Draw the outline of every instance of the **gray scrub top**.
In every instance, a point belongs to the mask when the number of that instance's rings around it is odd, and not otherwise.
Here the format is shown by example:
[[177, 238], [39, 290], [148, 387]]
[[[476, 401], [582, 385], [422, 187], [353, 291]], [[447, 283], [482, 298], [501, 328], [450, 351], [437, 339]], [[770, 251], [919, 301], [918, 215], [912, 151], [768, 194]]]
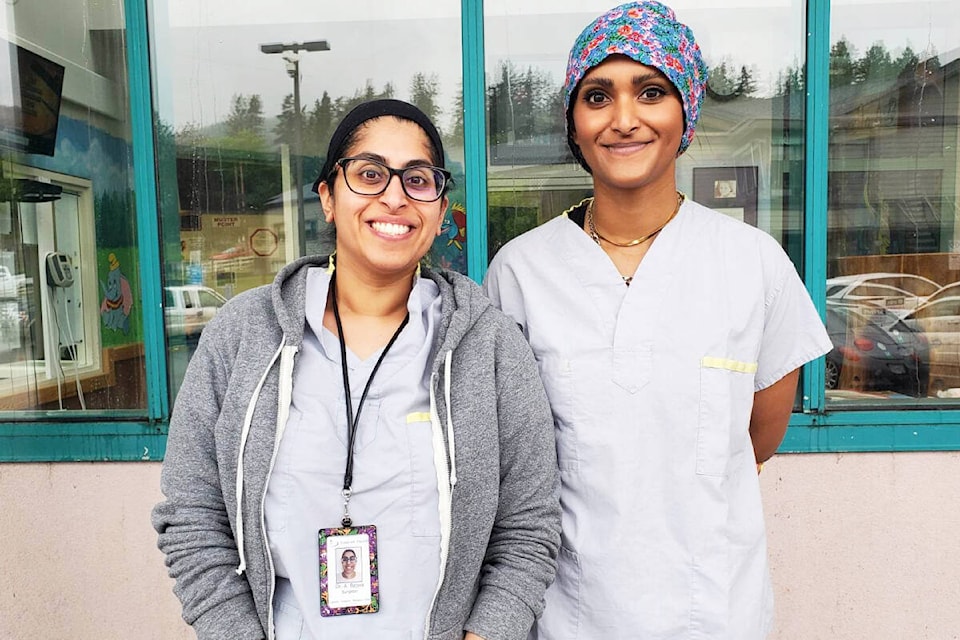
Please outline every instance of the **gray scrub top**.
[[[429, 395], [430, 365], [435, 332], [441, 317], [441, 299], [436, 283], [417, 277], [408, 302], [410, 320], [383, 361], [361, 410], [355, 447], [353, 493], [349, 508], [355, 524], [377, 526], [381, 610], [373, 614], [320, 617], [318, 529], [339, 526], [343, 513], [342, 489], [347, 450], [347, 430], [339, 340], [322, 325], [330, 277], [326, 269], [316, 268], [308, 273], [303, 347], [294, 373], [291, 409], [267, 490], [264, 506], [267, 535], [275, 567], [277, 587], [273, 603], [277, 640], [304, 640], [420, 637], [440, 574], [440, 534], [437, 481], [433, 458]], [[347, 357], [353, 407], [356, 414], [362, 392], [380, 351], [361, 362], [348, 348]]]

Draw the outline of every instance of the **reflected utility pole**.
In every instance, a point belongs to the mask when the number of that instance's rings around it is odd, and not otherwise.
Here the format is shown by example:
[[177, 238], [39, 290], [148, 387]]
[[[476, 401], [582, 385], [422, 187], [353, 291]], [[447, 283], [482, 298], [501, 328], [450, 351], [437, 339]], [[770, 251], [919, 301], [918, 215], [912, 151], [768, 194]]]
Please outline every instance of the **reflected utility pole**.
[[265, 54], [282, 54], [287, 64], [288, 75], [293, 78], [294, 84], [295, 138], [293, 146], [293, 152], [294, 158], [293, 169], [296, 197], [299, 250], [301, 256], [306, 254], [305, 237], [305, 215], [303, 197], [302, 155], [302, 136], [303, 132], [300, 93], [299, 51], [326, 51], [330, 50], [328, 42], [324, 40], [299, 43], [269, 43], [260, 45], [261, 52]]

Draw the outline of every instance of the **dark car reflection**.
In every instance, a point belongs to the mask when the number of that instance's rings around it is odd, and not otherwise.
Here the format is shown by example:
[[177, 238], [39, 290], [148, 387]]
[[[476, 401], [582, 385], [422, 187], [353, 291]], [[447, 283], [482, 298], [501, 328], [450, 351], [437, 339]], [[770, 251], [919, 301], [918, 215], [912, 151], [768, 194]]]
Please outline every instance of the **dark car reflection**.
[[926, 396], [929, 382], [930, 359], [928, 342], [924, 334], [900, 319], [898, 315], [880, 307], [865, 305], [847, 305], [827, 300], [826, 326], [834, 348], [826, 357], [826, 374], [825, 385], [827, 390], [886, 391], [916, 397]]

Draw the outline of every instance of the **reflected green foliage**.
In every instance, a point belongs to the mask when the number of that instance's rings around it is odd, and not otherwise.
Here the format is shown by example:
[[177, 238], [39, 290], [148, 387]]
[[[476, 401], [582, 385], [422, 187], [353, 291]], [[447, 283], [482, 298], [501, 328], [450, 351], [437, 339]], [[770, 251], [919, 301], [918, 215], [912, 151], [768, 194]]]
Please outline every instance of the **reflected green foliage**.
[[134, 193], [131, 189], [123, 191], [104, 191], [95, 194], [94, 203], [96, 236], [98, 247], [125, 247], [136, 246], [136, 219], [129, 213], [135, 210], [134, 206]]
[[535, 192], [501, 192], [488, 193], [487, 223], [488, 241], [488, 251], [491, 258], [507, 241], [537, 226], [539, 222], [539, 217], [541, 206], [539, 194]]
[[463, 89], [463, 84], [461, 80], [458, 84], [453, 106], [453, 118], [451, 132], [451, 137], [457, 140], [462, 140], [464, 136], [464, 112]]
[[307, 123], [304, 129], [304, 137], [303, 142], [305, 155], [316, 157], [323, 156], [326, 152], [333, 129], [335, 118], [333, 103], [327, 91], [323, 91], [321, 100], [315, 101], [307, 117]]
[[489, 119], [488, 136], [491, 144], [511, 143], [520, 140], [534, 140], [539, 137], [564, 136], [563, 105], [559, 84], [555, 83], [547, 72], [529, 67], [522, 71], [509, 62], [501, 62], [498, 71], [498, 79], [487, 90], [488, 114]]
[[299, 120], [295, 109], [293, 93], [286, 95], [283, 100], [280, 113], [277, 117], [277, 122], [273, 128], [274, 140], [275, 144], [285, 144], [289, 145], [291, 149], [297, 149], [298, 131], [298, 126], [306, 130], [305, 126], [307, 119], [307, 115], [305, 107], [301, 106], [301, 111], [299, 115]]
[[264, 121], [261, 96], [255, 94], [248, 97], [241, 94], [232, 96], [231, 110], [225, 123], [228, 138], [233, 138], [239, 140], [258, 140], [262, 146]]
[[440, 130], [439, 119], [443, 111], [437, 103], [437, 97], [440, 91], [439, 84], [439, 79], [437, 74], [426, 74], [417, 72], [413, 77], [411, 81], [409, 102], [415, 105], [429, 117], [437, 126]]
[[707, 95], [711, 98], [718, 101], [728, 101], [736, 98], [750, 96], [757, 92], [757, 85], [754, 71], [745, 65], [741, 65], [738, 70], [734, 63], [725, 58], [718, 64], [710, 67], [707, 89]]

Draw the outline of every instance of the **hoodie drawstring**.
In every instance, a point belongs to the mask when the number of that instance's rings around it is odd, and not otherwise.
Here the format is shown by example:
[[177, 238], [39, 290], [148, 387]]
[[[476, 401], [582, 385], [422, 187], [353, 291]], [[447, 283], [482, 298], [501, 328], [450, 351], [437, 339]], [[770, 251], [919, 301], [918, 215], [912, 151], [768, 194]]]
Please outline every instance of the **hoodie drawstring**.
[[[434, 462], [437, 479], [439, 520], [440, 528], [440, 570], [437, 583], [424, 625], [425, 638], [429, 633], [429, 629], [432, 619], [432, 612], [445, 576], [446, 563], [449, 552], [452, 512], [452, 487], [456, 483], [455, 460], [455, 448], [451, 412], [451, 373], [452, 351], [447, 351], [445, 355], [444, 376], [444, 397], [446, 404], [446, 421], [447, 447], [444, 446], [444, 428], [441, 424], [437, 407], [435, 387], [438, 374], [432, 373], [430, 387], [430, 408]], [[449, 452], [449, 467], [446, 459]]]
[[237, 464], [236, 479], [236, 539], [239, 556], [239, 563], [236, 571], [237, 575], [242, 575], [246, 568], [246, 563], [244, 547], [244, 536], [243, 515], [242, 511], [244, 474], [243, 463], [245, 447], [251, 426], [254, 412], [262, 388], [269, 374], [280, 355], [285, 344], [285, 338], [283, 338], [280, 345], [270, 361], [256, 387], [248, 404], [241, 433]]
[[452, 489], [457, 482], [456, 468], [455, 441], [452, 421], [451, 398], [451, 379], [452, 351], [448, 350], [445, 355], [444, 378], [444, 395], [446, 407], [446, 418], [447, 440], [449, 452], [450, 466], [450, 485]]

